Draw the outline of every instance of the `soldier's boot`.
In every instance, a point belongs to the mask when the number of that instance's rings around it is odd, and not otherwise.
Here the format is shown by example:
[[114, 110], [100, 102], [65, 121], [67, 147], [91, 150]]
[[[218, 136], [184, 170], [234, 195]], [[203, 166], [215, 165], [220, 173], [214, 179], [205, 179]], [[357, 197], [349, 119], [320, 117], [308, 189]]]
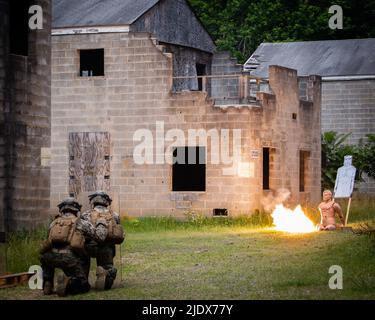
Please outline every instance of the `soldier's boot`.
[[57, 279], [57, 283], [56, 292], [59, 297], [63, 297], [67, 296], [68, 292], [68, 285], [69, 287], [70, 278], [66, 276], [64, 275], [66, 274], [59, 274]]
[[111, 289], [117, 274], [117, 270], [116, 268], [112, 268], [107, 271], [108, 272], [108, 276], [106, 277], [105, 286], [105, 290], [107, 290]]
[[51, 295], [53, 292], [53, 283], [50, 281], [44, 281], [43, 284], [43, 291], [44, 295]]
[[96, 272], [96, 281], [95, 286], [97, 290], [104, 290], [105, 288], [106, 283], [106, 279], [108, 275], [108, 271], [106, 271], [103, 267], [99, 266], [98, 265]]
[[111, 289], [113, 284], [114, 280], [113, 278], [108, 276], [109, 277], [106, 277], [104, 290], [108, 290]]

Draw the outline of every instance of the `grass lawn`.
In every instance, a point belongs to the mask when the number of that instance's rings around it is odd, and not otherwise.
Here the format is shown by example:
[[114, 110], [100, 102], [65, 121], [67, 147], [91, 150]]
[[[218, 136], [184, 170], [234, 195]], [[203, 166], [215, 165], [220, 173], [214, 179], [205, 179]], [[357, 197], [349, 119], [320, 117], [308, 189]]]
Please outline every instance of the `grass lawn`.
[[[265, 227], [256, 226], [248, 221], [214, 220], [210, 222], [194, 223], [177, 222], [169, 219], [128, 220], [125, 224], [127, 231], [127, 239], [122, 249], [123, 270], [122, 275], [124, 281], [120, 282], [120, 271], [115, 288], [105, 292], [98, 292], [93, 289], [88, 294], [69, 297], [75, 299], [375, 299], [375, 244], [366, 236], [360, 236], [339, 231], [296, 235], [277, 232]], [[56, 295], [45, 298], [39, 290], [33, 291], [24, 286], [10, 289], [0, 289], [0, 299], [57, 299]], [[328, 286], [330, 275], [327, 270], [333, 265], [340, 265], [343, 269], [343, 290], [331, 290]], [[23, 245], [30, 246], [35, 239], [29, 238]], [[38, 259], [35, 255], [27, 258], [29, 263]], [[120, 270], [120, 257], [118, 253], [116, 264]], [[94, 264], [91, 276], [94, 280]]]

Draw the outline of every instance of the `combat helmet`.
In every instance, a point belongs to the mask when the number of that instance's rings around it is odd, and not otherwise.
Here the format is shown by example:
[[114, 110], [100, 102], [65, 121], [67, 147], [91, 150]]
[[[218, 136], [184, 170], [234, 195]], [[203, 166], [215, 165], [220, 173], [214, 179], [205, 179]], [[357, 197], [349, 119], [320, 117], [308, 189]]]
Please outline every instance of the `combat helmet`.
[[72, 212], [72, 213], [76, 214], [79, 212], [80, 212], [82, 206], [73, 198], [69, 197], [71, 198], [67, 198], [64, 200], [58, 205], [59, 211], [61, 213], [68, 211]]
[[106, 192], [102, 191], [98, 191], [94, 193], [90, 195], [89, 194], [89, 198], [90, 202], [93, 206], [100, 205], [107, 207], [111, 205], [112, 201], [112, 200]]

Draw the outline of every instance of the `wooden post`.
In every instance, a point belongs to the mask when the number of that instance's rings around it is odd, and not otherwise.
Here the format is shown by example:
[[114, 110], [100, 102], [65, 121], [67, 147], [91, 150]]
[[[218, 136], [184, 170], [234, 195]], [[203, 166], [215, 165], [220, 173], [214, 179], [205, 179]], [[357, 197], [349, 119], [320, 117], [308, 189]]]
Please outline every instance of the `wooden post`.
[[207, 92], [207, 78], [208, 77], [204, 76], [202, 78], [202, 90], [203, 92]]
[[243, 80], [243, 75], [239, 75], [239, 97], [240, 103], [244, 97], [244, 91], [243, 93], [244, 89]]
[[249, 80], [247, 75], [244, 75], [244, 99], [247, 99], [249, 97], [248, 86], [248, 80]]
[[350, 209], [352, 199], [350, 196], [348, 203], [347, 211], [346, 213], [345, 226], [347, 226], [348, 220]]

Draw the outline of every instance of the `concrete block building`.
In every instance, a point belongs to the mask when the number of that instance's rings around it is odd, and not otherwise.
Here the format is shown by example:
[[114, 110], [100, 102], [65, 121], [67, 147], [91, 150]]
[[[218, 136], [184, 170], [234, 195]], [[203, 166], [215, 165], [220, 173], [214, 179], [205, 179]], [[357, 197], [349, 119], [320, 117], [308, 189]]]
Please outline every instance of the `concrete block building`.
[[[306, 86], [301, 100], [300, 79], [295, 70], [277, 66], [270, 66], [266, 90], [258, 90], [253, 98], [247, 98], [252, 79], [238, 69], [235, 62], [225, 55], [216, 53], [213, 42], [185, 1], [120, 1], [112, 0], [93, 5], [94, 1], [73, 1], [55, 0], [53, 10], [52, 49], [52, 87], [51, 208], [69, 194], [82, 199], [89, 192], [99, 189], [108, 191], [113, 196], [115, 208], [123, 215], [140, 216], [172, 215], [178, 217], [190, 212], [207, 214], [249, 214], [262, 207], [261, 199], [281, 188], [290, 189], [292, 203], [318, 202], [320, 198], [320, 132], [321, 78], [313, 75], [303, 78]], [[173, 163], [167, 160], [181, 155], [198, 161]], [[223, 86], [237, 92], [237, 96], [226, 96]]]
[[[33, 228], [45, 222], [49, 214], [50, 178], [50, 170], [48, 162], [48, 151], [50, 147], [50, 62], [51, 2], [46, 0], [21, 1], [0, 0], [0, 7], [0, 240], [5, 240], [5, 235], [8, 231]], [[43, 29], [37, 30], [31, 30], [28, 23], [31, 16], [28, 12], [31, 5], [40, 5], [43, 11]]]
[[[322, 76], [322, 132], [333, 131], [340, 133], [351, 133], [347, 143], [357, 143], [368, 134], [375, 132], [375, 39], [355, 39], [351, 40], [337, 40], [279, 43], [262, 43], [244, 65], [245, 70], [250, 71], [251, 75], [265, 79], [269, 76], [268, 67], [275, 64], [296, 69], [301, 76], [307, 76], [312, 73]], [[359, 185], [359, 190], [370, 195], [375, 195], [375, 181], [366, 177], [366, 182]], [[304, 89], [305, 85], [301, 80], [301, 88]]]

